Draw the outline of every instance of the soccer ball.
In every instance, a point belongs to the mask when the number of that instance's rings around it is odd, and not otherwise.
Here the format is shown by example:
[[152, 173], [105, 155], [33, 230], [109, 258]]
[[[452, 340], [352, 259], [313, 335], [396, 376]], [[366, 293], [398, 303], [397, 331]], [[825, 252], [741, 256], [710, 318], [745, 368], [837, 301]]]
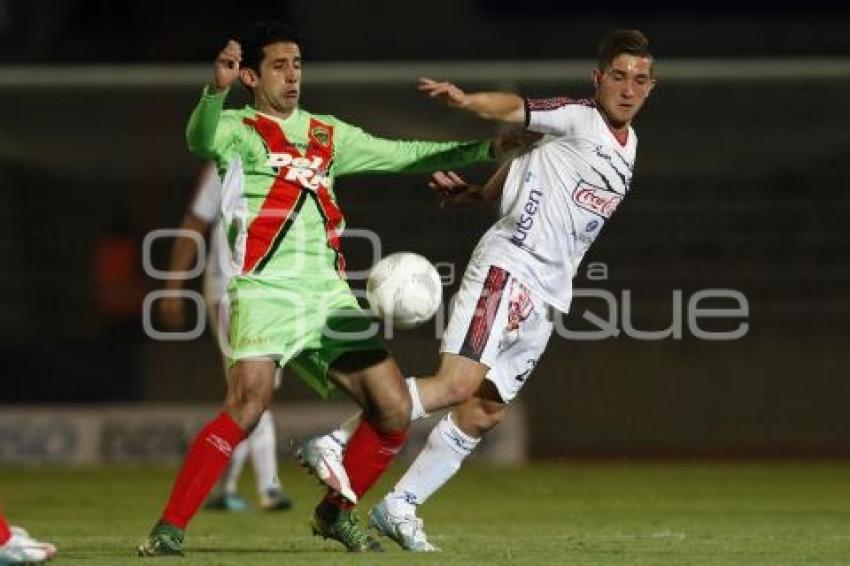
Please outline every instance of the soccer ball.
[[366, 285], [366, 296], [372, 308], [380, 317], [389, 322], [396, 328], [407, 329], [415, 327], [425, 322], [434, 316], [442, 301], [442, 281], [436, 269], [424, 256], [409, 252], [397, 252], [389, 255], [378, 261], [372, 269]]

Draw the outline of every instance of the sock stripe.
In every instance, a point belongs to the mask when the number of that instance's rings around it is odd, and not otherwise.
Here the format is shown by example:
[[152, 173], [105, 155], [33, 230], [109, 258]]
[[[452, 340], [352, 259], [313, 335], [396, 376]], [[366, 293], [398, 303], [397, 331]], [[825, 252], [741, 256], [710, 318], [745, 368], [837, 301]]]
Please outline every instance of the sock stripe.
[[451, 448], [461, 454], [466, 455], [473, 451], [480, 441], [480, 439], [474, 438], [465, 433], [455, 425], [451, 418], [451, 414], [447, 414], [438, 424], [439, 432], [443, 438]]

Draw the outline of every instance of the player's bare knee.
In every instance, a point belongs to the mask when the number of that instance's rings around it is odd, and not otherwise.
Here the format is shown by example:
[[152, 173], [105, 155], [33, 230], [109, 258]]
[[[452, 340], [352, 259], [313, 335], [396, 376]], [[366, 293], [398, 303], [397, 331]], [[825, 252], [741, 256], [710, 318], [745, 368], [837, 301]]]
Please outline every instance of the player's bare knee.
[[480, 384], [472, 398], [456, 408], [453, 413], [453, 418], [461, 429], [471, 435], [479, 438], [500, 423], [506, 414], [507, 405], [497, 387], [490, 380], [484, 380]]
[[506, 405], [500, 402], [481, 399], [476, 397], [458, 407], [452, 414], [452, 418], [460, 429], [472, 436], [479, 438], [487, 432], [499, 424], [506, 414]]
[[228, 392], [225, 401], [225, 409], [243, 429], [250, 430], [255, 427], [261, 416], [270, 403], [273, 389], [274, 367], [272, 363], [248, 363], [240, 362], [236, 367], [228, 384]]
[[225, 402], [224, 409], [245, 432], [253, 430], [266, 408], [266, 404], [259, 400], [242, 397], [228, 396]]
[[497, 426], [505, 417], [507, 410], [507, 406], [500, 402], [488, 400], [482, 400], [477, 406], [476, 414], [478, 421], [477, 423], [480, 429], [485, 432]]
[[447, 401], [449, 405], [456, 405], [464, 402], [473, 397], [480, 384], [478, 376], [464, 372], [452, 373], [447, 381], [446, 392]]
[[269, 398], [265, 391], [259, 387], [253, 387], [239, 386], [234, 383], [225, 401], [225, 409], [243, 429], [247, 430], [252, 429], [256, 425], [269, 403]]
[[374, 424], [383, 430], [394, 432], [399, 432], [407, 429], [410, 423], [411, 405], [410, 398], [405, 387], [391, 387], [389, 390], [383, 391], [379, 398], [375, 400], [374, 420]]
[[381, 430], [394, 433], [404, 431], [408, 429], [410, 424], [409, 411], [406, 415], [399, 411], [394, 411], [389, 413], [380, 415], [374, 425]]
[[391, 432], [399, 432], [404, 430], [409, 426], [411, 409], [411, 402], [408, 390], [398, 367], [390, 357], [381, 362], [344, 376], [349, 385], [351, 391], [358, 391], [359, 395], [352, 395], [361, 405], [367, 418], [377, 428]]
[[446, 357], [434, 379], [434, 388], [437, 392], [436, 396], [440, 398], [440, 407], [455, 406], [472, 398], [480, 386], [486, 372], [486, 367], [473, 361], [457, 356]]

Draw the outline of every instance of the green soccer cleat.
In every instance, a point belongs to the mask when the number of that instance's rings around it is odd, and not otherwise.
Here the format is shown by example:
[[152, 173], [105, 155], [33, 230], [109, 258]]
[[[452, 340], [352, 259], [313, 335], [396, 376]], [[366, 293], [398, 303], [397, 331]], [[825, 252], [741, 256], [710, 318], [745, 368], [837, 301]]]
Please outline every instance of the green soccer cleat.
[[160, 520], [153, 528], [150, 533], [138, 548], [138, 553], [139, 557], [183, 556], [182, 548], [184, 537], [183, 530]]
[[362, 530], [353, 512], [349, 510], [341, 510], [326, 504], [320, 504], [316, 509], [311, 525], [313, 534], [328, 539], [336, 540], [345, 546], [349, 552], [383, 552], [383, 548], [374, 538]]

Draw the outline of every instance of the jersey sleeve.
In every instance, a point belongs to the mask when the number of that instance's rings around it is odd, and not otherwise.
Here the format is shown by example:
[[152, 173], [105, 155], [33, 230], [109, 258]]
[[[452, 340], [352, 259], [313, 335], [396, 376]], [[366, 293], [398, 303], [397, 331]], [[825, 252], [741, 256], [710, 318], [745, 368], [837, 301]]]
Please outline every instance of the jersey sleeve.
[[576, 113], [575, 109], [586, 102], [565, 97], [557, 97], [553, 98], [533, 99], [525, 98], [526, 120], [526, 127], [532, 131], [559, 136], [567, 134], [575, 124]]
[[335, 127], [338, 136], [334, 156], [333, 175], [340, 176], [369, 172], [406, 172], [413, 173], [458, 168], [492, 159], [490, 141], [486, 140], [466, 142], [440, 142], [391, 140], [372, 136], [361, 129], [341, 121], [337, 121]]
[[207, 223], [212, 223], [216, 218], [218, 214], [222, 192], [222, 184], [215, 166], [213, 163], [208, 163], [204, 168], [200, 176], [197, 190], [194, 198], [191, 204], [190, 211], [193, 215]]
[[209, 87], [205, 87], [200, 100], [190, 116], [186, 132], [188, 146], [191, 152], [204, 159], [220, 162], [227, 161], [241, 141], [241, 134], [244, 129], [239, 118], [224, 111], [223, 107], [227, 92], [215, 93], [210, 92]]

